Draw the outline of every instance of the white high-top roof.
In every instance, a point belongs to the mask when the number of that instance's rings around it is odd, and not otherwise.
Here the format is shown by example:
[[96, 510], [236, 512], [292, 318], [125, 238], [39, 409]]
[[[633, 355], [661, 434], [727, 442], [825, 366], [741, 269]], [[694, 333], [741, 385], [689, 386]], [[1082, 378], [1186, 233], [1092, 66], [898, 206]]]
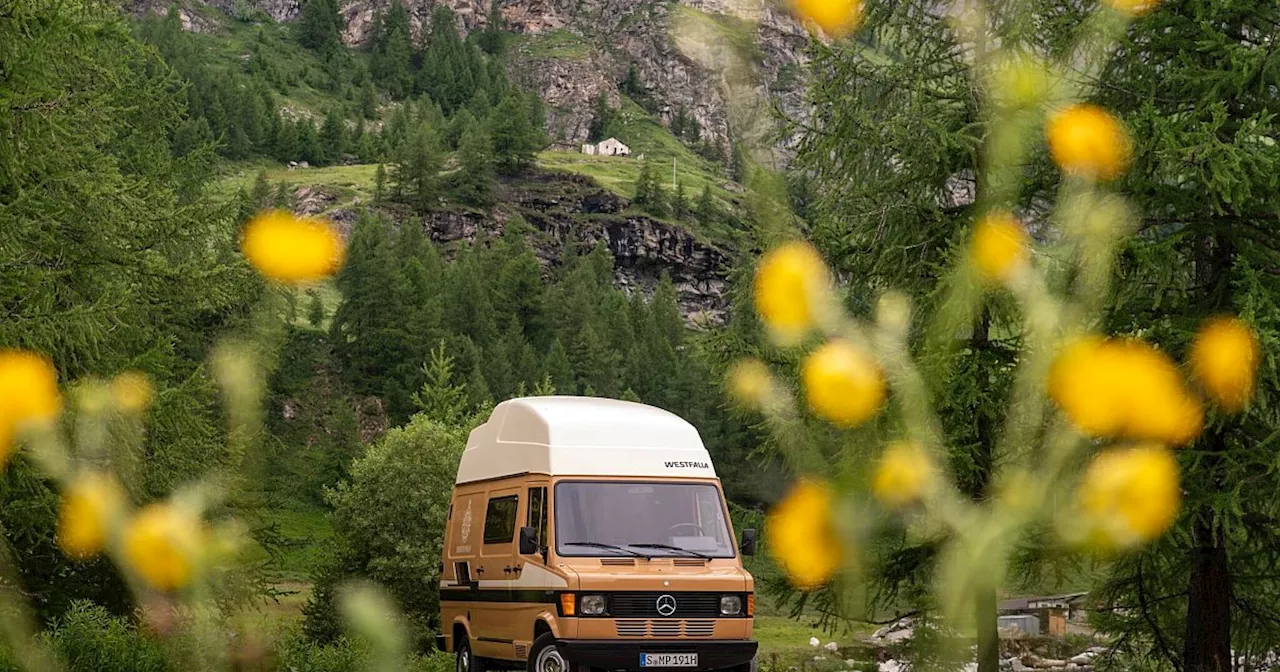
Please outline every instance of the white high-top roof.
[[457, 484], [529, 473], [556, 475], [640, 477], [649, 476], [715, 478], [714, 467], [695, 427], [670, 412], [637, 403], [601, 398], [552, 396], [511, 399], [496, 406], [487, 422], [472, 431], [458, 469]]

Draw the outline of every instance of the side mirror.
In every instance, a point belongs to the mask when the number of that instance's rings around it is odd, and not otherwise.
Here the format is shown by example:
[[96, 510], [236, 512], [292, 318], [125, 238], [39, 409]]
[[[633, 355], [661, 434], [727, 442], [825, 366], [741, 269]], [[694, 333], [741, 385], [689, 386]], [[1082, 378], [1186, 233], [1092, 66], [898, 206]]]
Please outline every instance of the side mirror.
[[526, 526], [520, 528], [519, 532], [518, 549], [519, 554], [524, 555], [531, 555], [538, 552], [537, 534], [535, 528]]
[[752, 556], [756, 554], [757, 538], [757, 533], [755, 529], [751, 528], [742, 529], [740, 551], [743, 556]]

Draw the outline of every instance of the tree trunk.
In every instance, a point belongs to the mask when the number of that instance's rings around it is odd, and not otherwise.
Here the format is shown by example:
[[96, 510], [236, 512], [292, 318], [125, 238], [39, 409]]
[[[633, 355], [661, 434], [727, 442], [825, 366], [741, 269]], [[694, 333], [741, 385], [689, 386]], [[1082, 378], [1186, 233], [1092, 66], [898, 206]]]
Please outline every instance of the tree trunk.
[[998, 672], [1000, 664], [997, 605], [997, 596], [994, 590], [982, 590], [976, 597], [977, 659], [978, 672]]
[[1186, 625], [1183, 672], [1231, 672], [1231, 619], [1230, 604], [1231, 590], [1226, 541], [1222, 531], [1213, 529], [1207, 510], [1196, 524], [1194, 562], [1190, 576]]

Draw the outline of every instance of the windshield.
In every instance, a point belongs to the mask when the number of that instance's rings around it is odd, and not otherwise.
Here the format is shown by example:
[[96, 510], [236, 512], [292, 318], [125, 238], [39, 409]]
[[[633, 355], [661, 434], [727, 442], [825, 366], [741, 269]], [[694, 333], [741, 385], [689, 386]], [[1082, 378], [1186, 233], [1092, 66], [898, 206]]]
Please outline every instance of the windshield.
[[718, 488], [708, 483], [634, 482], [561, 482], [555, 486], [554, 505], [557, 554], [564, 556], [631, 555], [730, 558], [736, 556], [725, 518], [725, 511]]

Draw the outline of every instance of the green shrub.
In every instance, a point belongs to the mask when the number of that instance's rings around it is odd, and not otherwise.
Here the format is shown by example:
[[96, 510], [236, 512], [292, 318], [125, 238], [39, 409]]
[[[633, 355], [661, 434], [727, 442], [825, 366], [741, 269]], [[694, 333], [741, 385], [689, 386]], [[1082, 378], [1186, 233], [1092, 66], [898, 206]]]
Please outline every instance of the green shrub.
[[388, 589], [408, 619], [415, 644], [422, 650], [431, 647], [431, 630], [438, 618], [439, 603], [438, 584], [444, 528], [457, 464], [466, 441], [466, 431], [438, 423], [421, 413], [402, 428], [393, 429], [352, 466], [350, 479], [329, 493], [336, 543], [332, 560], [317, 579], [312, 599], [305, 609], [307, 634], [320, 642], [331, 641], [341, 633], [332, 600], [333, 588], [344, 580], [360, 578], [373, 580]]
[[51, 630], [46, 636], [59, 656], [65, 660], [71, 670], [89, 672], [165, 672], [168, 668], [163, 650], [155, 641], [145, 637], [124, 619], [113, 616], [104, 608], [92, 603], [80, 601], [74, 603], [64, 615], [56, 619]]

